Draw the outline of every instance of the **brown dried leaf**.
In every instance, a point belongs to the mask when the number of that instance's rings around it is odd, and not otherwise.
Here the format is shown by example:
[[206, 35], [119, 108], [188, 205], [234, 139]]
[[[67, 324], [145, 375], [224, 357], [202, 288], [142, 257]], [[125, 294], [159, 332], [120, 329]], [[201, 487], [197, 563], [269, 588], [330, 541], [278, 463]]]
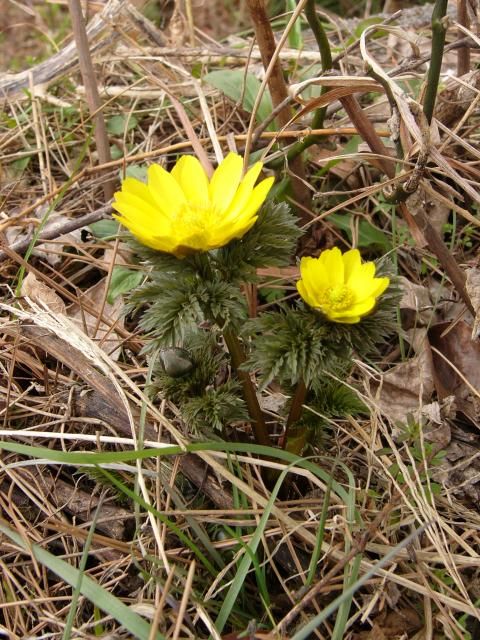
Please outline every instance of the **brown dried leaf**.
[[42, 306], [48, 307], [53, 313], [66, 315], [66, 308], [65, 304], [55, 291], [53, 291], [50, 287], [40, 280], [30, 271], [22, 282], [21, 295], [29, 298], [34, 302]]
[[428, 219], [432, 225], [439, 234], [443, 235], [443, 227], [448, 221], [451, 210], [444, 203], [429, 196], [423, 187], [421, 185], [407, 200], [407, 206], [414, 217], [419, 209], [423, 211], [427, 214]]
[[429, 291], [426, 287], [412, 283], [411, 281], [404, 277], [400, 277], [399, 280], [403, 294], [399, 305], [401, 310], [402, 326], [406, 329], [427, 325], [431, 322], [433, 306]]
[[474, 322], [471, 336], [472, 340], [477, 340], [480, 333], [480, 269], [476, 267], [475, 268], [471, 268], [466, 271], [466, 281], [465, 288], [473, 307], [475, 314]]
[[430, 402], [434, 387], [432, 354], [425, 330], [416, 330], [413, 340], [416, 353], [414, 357], [392, 368], [383, 375], [381, 384], [379, 388], [377, 401], [382, 413], [393, 422], [399, 421], [404, 422], [408, 413], [416, 414], [421, 410], [422, 406]]
[[480, 358], [480, 342], [471, 338], [471, 326], [465, 322], [459, 321], [454, 324], [446, 323], [440, 323], [432, 327], [429, 331], [429, 339], [433, 349], [433, 357], [435, 376], [435, 383], [438, 395], [442, 399], [450, 395], [454, 395], [457, 401], [459, 409], [475, 422], [480, 415], [479, 408], [480, 397], [478, 393], [480, 386], [480, 369], [478, 365]]

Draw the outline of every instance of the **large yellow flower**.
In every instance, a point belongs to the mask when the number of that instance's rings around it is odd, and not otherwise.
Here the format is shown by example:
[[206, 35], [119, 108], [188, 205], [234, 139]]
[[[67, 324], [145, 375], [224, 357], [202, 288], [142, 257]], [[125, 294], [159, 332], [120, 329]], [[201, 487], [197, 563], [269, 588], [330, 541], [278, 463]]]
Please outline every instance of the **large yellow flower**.
[[377, 299], [387, 288], [390, 282], [388, 277], [375, 278], [375, 264], [371, 262], [362, 263], [359, 251], [355, 248], [343, 254], [337, 247], [331, 249], [323, 251], [318, 258], [306, 257], [302, 258], [300, 264], [301, 279], [297, 283], [297, 288], [301, 296], [309, 306], [319, 310], [329, 319], [334, 322], [351, 324], [359, 322], [362, 318], [373, 310]]
[[149, 167], [147, 184], [133, 178], [126, 178], [112, 205], [120, 215], [113, 215], [143, 244], [151, 248], [181, 257], [195, 251], [208, 251], [225, 245], [233, 239], [242, 237], [253, 225], [257, 219], [257, 212], [264, 201], [273, 183], [274, 178], [267, 178], [254, 187], [263, 164], [258, 162], [250, 168], [242, 179], [243, 157], [231, 152], [218, 166], [210, 181], [200, 163], [195, 157], [187, 155], [180, 158], [170, 173], [156, 163]]

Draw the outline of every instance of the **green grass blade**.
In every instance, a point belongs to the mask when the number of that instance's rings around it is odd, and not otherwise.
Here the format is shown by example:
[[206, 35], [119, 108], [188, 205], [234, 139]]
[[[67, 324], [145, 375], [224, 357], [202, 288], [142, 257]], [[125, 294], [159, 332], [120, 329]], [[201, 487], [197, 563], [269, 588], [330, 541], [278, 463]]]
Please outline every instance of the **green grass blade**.
[[337, 610], [343, 602], [353, 597], [356, 591], [375, 575], [378, 571], [394, 559], [400, 550], [406, 547], [419, 535], [425, 530], [426, 525], [420, 527], [413, 532], [391, 550], [359, 579], [339, 596], [317, 615], [313, 618], [301, 629], [292, 636], [290, 640], [305, 640], [331, 615]]
[[89, 552], [96, 526], [96, 525], [103, 501], [103, 497], [102, 496], [97, 505], [87, 537], [84, 546], [78, 569], [78, 581], [75, 587], [72, 595], [72, 599], [64, 629], [62, 640], [69, 640], [71, 637], [71, 633], [77, 609], [79, 596], [81, 595], [81, 587], [88, 558]]
[[149, 504], [139, 495], [130, 489], [116, 477], [105, 469], [98, 467], [99, 471], [118, 489], [134, 501], [135, 503], [151, 513], [177, 535], [180, 540], [192, 551], [209, 572], [216, 576], [218, 572], [212, 564], [201, 551], [195, 543], [189, 539], [177, 525], [163, 514]]
[[236, 602], [239, 593], [244, 583], [247, 574], [251, 567], [253, 555], [255, 555], [265, 528], [269, 518], [279, 491], [288, 471], [296, 462], [292, 462], [291, 465], [283, 470], [276, 482], [256, 530], [250, 542], [247, 547], [249, 551], [244, 554], [237, 573], [234, 578], [215, 622], [215, 628], [220, 635], [224, 627]]
[[[292, 464], [309, 471], [327, 485], [330, 480], [330, 474], [309, 460], [300, 458], [289, 452], [271, 447], [246, 443], [222, 442], [217, 441], [194, 443], [181, 447], [177, 445], [169, 445], [161, 448], [111, 452], [68, 452], [4, 441], [0, 441], [0, 449], [13, 452], [34, 458], [40, 458], [72, 465], [98, 465], [119, 462], [126, 462], [142, 458], [162, 456], [182, 455], [186, 452], [192, 453], [201, 452], [218, 451], [226, 453], [230, 452], [240, 454], [252, 454], [267, 458], [275, 459]], [[348, 504], [349, 498], [348, 493], [340, 483], [332, 481], [332, 489], [344, 504]], [[21, 431], [17, 434], [21, 437]]]
[[[84, 575], [80, 584], [80, 592], [100, 609], [111, 616], [131, 633], [133, 638], [140, 640], [150, 640], [150, 625], [142, 618], [127, 606], [88, 576]], [[23, 538], [0, 520], [0, 531], [28, 554], [32, 554], [38, 562], [46, 567], [74, 588], [79, 584], [79, 570], [35, 544], [27, 545]], [[157, 640], [164, 640], [164, 636], [158, 633], [153, 637]]]

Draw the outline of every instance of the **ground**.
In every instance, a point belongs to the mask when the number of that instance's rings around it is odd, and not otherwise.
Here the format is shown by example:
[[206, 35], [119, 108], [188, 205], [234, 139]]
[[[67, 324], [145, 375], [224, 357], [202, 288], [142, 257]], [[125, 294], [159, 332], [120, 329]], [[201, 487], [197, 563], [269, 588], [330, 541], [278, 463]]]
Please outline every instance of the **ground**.
[[[0, 188], [1, 348], [0, 635], [11, 638], [334, 638], [359, 639], [479, 638], [479, 526], [479, 309], [478, 55], [475, 17], [460, 0], [431, 30], [432, 4], [313, 2], [325, 29], [334, 64], [323, 76], [317, 43], [304, 12], [281, 44], [277, 68], [269, 64], [297, 3], [271, 2], [268, 8], [275, 41], [254, 0], [223, 2], [88, 2], [89, 50], [73, 47], [72, 11], [78, 4], [8, 0], [0, 19]], [[176, 257], [150, 254], [129, 239], [112, 218], [111, 198], [127, 175], [144, 181], [153, 162], [171, 171], [181, 154], [195, 154], [208, 172], [231, 150], [264, 164], [261, 179], [276, 178], [258, 225], [223, 252]], [[299, 299], [300, 258], [319, 255], [335, 246], [344, 253], [354, 246], [391, 285], [354, 329], [330, 322]], [[262, 436], [251, 414], [258, 405], [267, 436]], [[94, 72], [83, 76], [78, 66], [91, 58]], [[321, 361], [319, 342], [337, 350]], [[158, 284], [146, 297], [142, 292], [148, 277]], [[391, 23], [382, 11], [402, 10]], [[427, 75], [437, 60], [441, 76]], [[303, 363], [295, 376], [288, 362]], [[442, 25], [448, 27], [442, 53]]]

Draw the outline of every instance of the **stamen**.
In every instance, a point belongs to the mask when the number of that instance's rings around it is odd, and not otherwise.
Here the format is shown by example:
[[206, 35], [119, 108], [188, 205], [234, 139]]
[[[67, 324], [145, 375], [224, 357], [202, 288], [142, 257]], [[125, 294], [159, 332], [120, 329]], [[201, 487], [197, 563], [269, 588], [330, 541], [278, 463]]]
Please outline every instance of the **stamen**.
[[341, 311], [351, 307], [354, 301], [354, 295], [351, 289], [346, 285], [336, 285], [338, 286], [326, 288], [321, 296], [321, 305], [336, 311]]

